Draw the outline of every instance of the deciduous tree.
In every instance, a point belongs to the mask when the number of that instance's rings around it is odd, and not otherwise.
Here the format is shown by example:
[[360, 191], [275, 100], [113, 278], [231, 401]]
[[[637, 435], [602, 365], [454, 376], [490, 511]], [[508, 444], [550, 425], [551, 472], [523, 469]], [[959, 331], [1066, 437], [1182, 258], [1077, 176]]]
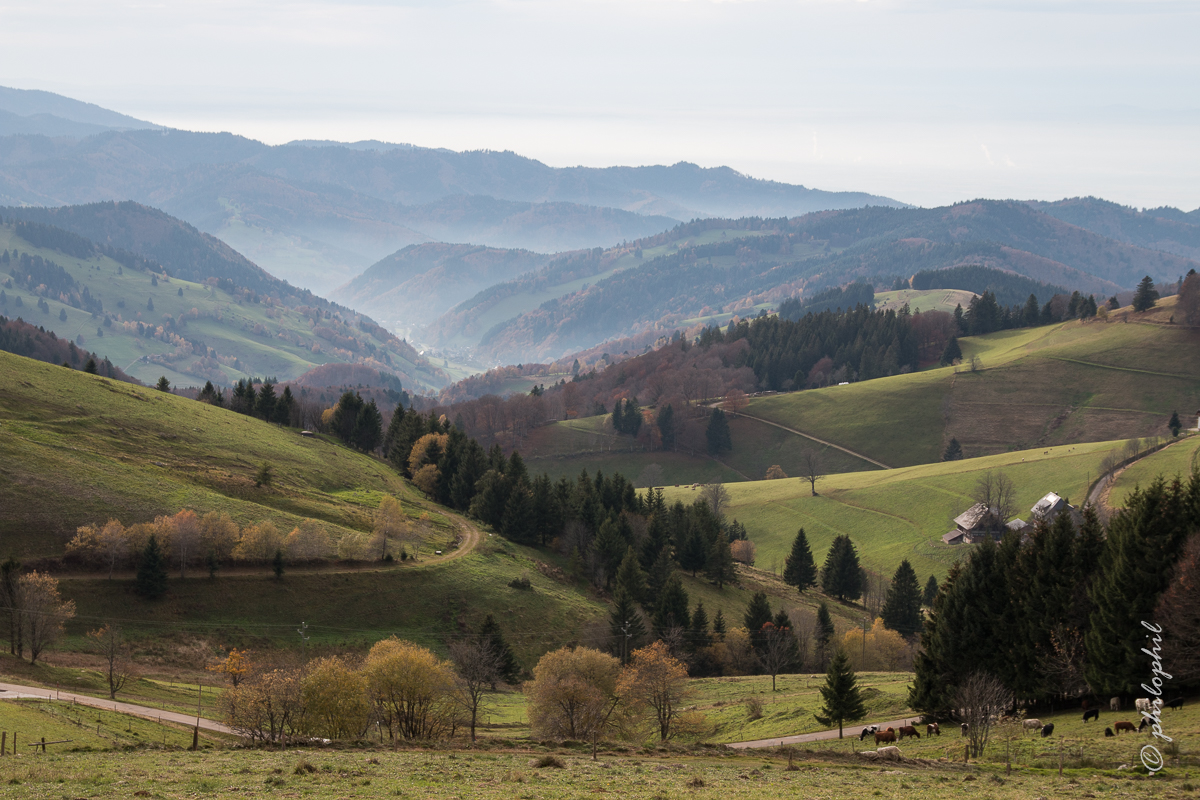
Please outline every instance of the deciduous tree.
[[307, 735], [332, 739], [357, 739], [363, 736], [370, 721], [371, 708], [367, 698], [367, 686], [365, 678], [350, 663], [338, 656], [329, 656], [316, 659], [308, 664], [300, 681], [300, 696], [303, 712], [301, 728]]
[[33, 571], [22, 575], [17, 580], [17, 605], [20, 610], [20, 623], [24, 641], [28, 646], [30, 654], [30, 663], [34, 664], [47, 647], [59, 640], [63, 634], [65, 622], [75, 616], [75, 602], [63, 599], [59, 593], [58, 580], [46, 573]]
[[115, 699], [117, 692], [123, 688], [132, 674], [132, 661], [121, 629], [109, 623], [96, 630], [90, 631], [86, 634], [96, 653], [104, 660], [104, 671], [111, 699]]
[[525, 684], [525, 692], [529, 699], [529, 718], [536, 737], [579, 740], [602, 735], [617, 704], [616, 686], [620, 675], [620, 663], [613, 656], [585, 647], [559, 649], [545, 654], [533, 669], [533, 680]]
[[688, 674], [685, 665], [672, 655], [662, 641], [655, 641], [650, 646], [633, 651], [631, 663], [622, 670], [616, 686], [616, 694], [631, 713], [635, 715], [651, 712], [660, 741], [666, 741], [672, 737], [691, 693], [687, 680]]
[[369, 696], [377, 717], [387, 728], [391, 737], [409, 740], [434, 739], [447, 735], [453, 716], [454, 673], [449, 663], [439, 660], [429, 649], [392, 637], [375, 644], [368, 653], [364, 667]]

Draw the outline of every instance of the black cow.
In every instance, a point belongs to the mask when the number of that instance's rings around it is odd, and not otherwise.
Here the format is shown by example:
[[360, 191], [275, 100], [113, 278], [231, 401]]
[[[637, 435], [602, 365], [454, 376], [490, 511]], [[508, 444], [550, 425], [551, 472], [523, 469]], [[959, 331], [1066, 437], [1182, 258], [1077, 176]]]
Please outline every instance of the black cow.
[[865, 738], [874, 734], [879, 731], [879, 725], [871, 725], [863, 728], [860, 733], [860, 741], [864, 740]]
[[1048, 737], [1052, 735], [1054, 730], [1054, 723], [1049, 723], [1041, 728], [1041, 736], [1044, 738]]
[[1100, 712], [1099, 708], [1096, 708], [1085, 711], [1083, 715], [1083, 721], [1086, 723], [1090, 719], [1094, 719], [1098, 721], [1098, 719]]
[[1184, 702], [1184, 697], [1178, 697], [1168, 702], [1167, 705], [1170, 709], [1180, 710], [1183, 708]]
[[1103, 734], [1107, 737], [1111, 737], [1115, 736], [1115, 735], [1111, 727], [1109, 727], [1105, 729], [1105, 734]]

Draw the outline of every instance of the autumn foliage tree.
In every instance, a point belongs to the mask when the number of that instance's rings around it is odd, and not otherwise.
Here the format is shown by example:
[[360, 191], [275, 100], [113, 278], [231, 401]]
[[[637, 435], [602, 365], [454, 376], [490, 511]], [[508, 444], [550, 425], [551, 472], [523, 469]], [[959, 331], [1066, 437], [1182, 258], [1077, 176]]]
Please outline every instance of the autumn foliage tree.
[[448, 734], [453, 723], [455, 676], [450, 664], [437, 658], [430, 650], [415, 644], [392, 637], [375, 644], [368, 653], [364, 667], [369, 697], [377, 719], [385, 725], [392, 739], [419, 740], [437, 739]]
[[656, 641], [648, 646], [634, 651], [630, 663], [621, 673], [616, 685], [616, 693], [629, 713], [634, 715], [651, 714], [660, 742], [672, 738], [691, 692], [688, 686], [686, 665], [671, 654], [664, 642]]
[[543, 656], [533, 670], [533, 679], [525, 684], [525, 692], [529, 700], [529, 716], [535, 735], [548, 738], [581, 740], [603, 733], [617, 704], [617, 684], [620, 674], [620, 664], [614, 656], [583, 646], [572, 648], [560, 648]]
[[58, 580], [47, 574], [35, 570], [19, 577], [16, 584], [17, 605], [24, 643], [29, 647], [31, 665], [35, 663], [45, 649], [60, 639], [63, 634], [65, 622], [75, 616], [75, 602], [63, 599], [59, 592]]
[[319, 658], [308, 665], [300, 681], [300, 691], [303, 714], [302, 730], [309, 735], [333, 739], [353, 739], [363, 736], [370, 721], [371, 709], [367, 696], [366, 678], [347, 661], [337, 656]]
[[101, 629], [90, 631], [86, 634], [96, 653], [104, 660], [104, 671], [109, 690], [110, 699], [115, 699], [117, 692], [123, 688], [132, 674], [132, 664], [121, 628], [106, 623]]

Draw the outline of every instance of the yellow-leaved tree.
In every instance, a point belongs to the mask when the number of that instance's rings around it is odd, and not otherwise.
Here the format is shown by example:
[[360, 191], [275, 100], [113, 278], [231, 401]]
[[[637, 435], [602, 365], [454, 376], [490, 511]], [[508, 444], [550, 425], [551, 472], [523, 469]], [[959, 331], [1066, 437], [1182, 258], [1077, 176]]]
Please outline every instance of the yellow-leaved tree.
[[367, 683], [365, 677], [344, 660], [336, 656], [317, 659], [310, 663], [301, 683], [301, 694], [304, 711], [303, 731], [309, 735], [335, 739], [355, 739], [363, 736], [369, 723], [371, 710], [367, 697]]
[[617, 704], [616, 684], [620, 674], [620, 663], [615, 657], [591, 648], [579, 646], [574, 648], [566, 647], [545, 654], [534, 668], [532, 681], [526, 683], [524, 689], [529, 699], [529, 717], [536, 737], [580, 740], [602, 735]]
[[861, 628], [850, 629], [843, 637], [842, 646], [851, 661], [852, 667], [856, 672], [867, 671], [893, 671], [911, 668], [912, 659], [912, 648], [899, 633], [885, 627], [881, 618], [876, 618], [872, 626], [865, 635]]
[[412, 740], [436, 739], [449, 734], [454, 721], [455, 676], [450, 664], [439, 659], [427, 648], [393, 637], [374, 644], [368, 654], [362, 671], [367, 681], [368, 696], [378, 720], [387, 727], [390, 737]]
[[[686, 666], [671, 654], [664, 642], [660, 640], [632, 652], [631, 661], [622, 671], [616, 686], [616, 694], [632, 719], [641, 719], [651, 714], [660, 741], [665, 741], [679, 733], [686, 703], [692, 692], [688, 686]], [[702, 718], [689, 718], [683, 727], [691, 731]]]

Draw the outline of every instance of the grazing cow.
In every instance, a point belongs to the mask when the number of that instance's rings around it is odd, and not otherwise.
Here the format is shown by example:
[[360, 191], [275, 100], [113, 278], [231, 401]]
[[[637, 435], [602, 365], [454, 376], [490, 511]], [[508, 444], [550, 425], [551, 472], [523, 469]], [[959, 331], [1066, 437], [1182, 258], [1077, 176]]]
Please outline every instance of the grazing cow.
[[909, 726], [902, 726], [899, 730], [899, 739], [902, 740], [907, 736], [911, 736], [919, 739], [920, 735], [915, 726], [907, 725]]
[[1027, 719], [1022, 722], [1023, 728], [1027, 731], [1036, 731], [1042, 729], [1042, 722], [1038, 719]]
[[875, 732], [874, 736], [875, 742], [877, 746], [882, 743], [892, 743], [896, 742], [896, 734], [892, 728], [888, 728], [887, 730]]
[[1050, 723], [1041, 728], [1041, 737], [1044, 738], [1051, 736], [1054, 730], [1054, 723]]
[[1107, 737], [1112, 737], [1115, 735], [1112, 729], [1113, 728], [1106, 728], [1105, 730], [1105, 734], [1103, 734]]
[[929, 737], [936, 735], [940, 737], [940, 728], [938, 723], [934, 722], [927, 725], [927, 731], [926, 735]]
[[1135, 700], [1135, 710], [1139, 712], [1144, 712], [1149, 713], [1151, 709], [1151, 704], [1149, 698], [1139, 698]]
[[1115, 730], [1115, 735], [1119, 735], [1122, 731], [1131, 732], [1136, 732], [1137, 728], [1133, 723], [1126, 721], [1119, 721], [1113, 726]]
[[1184, 697], [1180, 697], [1167, 702], [1167, 706], [1174, 710], [1181, 710], [1184, 704]]
[[1110, 711], [1117, 714], [1121, 709], [1121, 702], [1119, 697], [1115, 696], [1110, 699]]
[[860, 741], [864, 740], [867, 736], [875, 734], [879, 731], [879, 725], [871, 725], [863, 728], [860, 733]]
[[1163, 705], [1163, 701], [1161, 698], [1157, 698], [1151, 702], [1151, 707], [1154, 711], [1161, 712]]
[[899, 748], [895, 746], [889, 746], [887, 747], [878, 748], [876, 752], [880, 758], [897, 761], [901, 760], [901, 754]]
[[965, 722], [961, 724], [961, 735], [966, 738], [969, 734], [969, 725]]
[[1085, 711], [1083, 715], [1083, 721], [1086, 723], [1090, 719], [1094, 719], [1098, 721], [1098, 719], [1100, 712], [1100, 708], [1096, 708]]
[[1151, 724], [1147, 718], [1142, 718], [1142, 719], [1137, 729], [1138, 734], [1142, 732], [1147, 728], [1151, 726]]

